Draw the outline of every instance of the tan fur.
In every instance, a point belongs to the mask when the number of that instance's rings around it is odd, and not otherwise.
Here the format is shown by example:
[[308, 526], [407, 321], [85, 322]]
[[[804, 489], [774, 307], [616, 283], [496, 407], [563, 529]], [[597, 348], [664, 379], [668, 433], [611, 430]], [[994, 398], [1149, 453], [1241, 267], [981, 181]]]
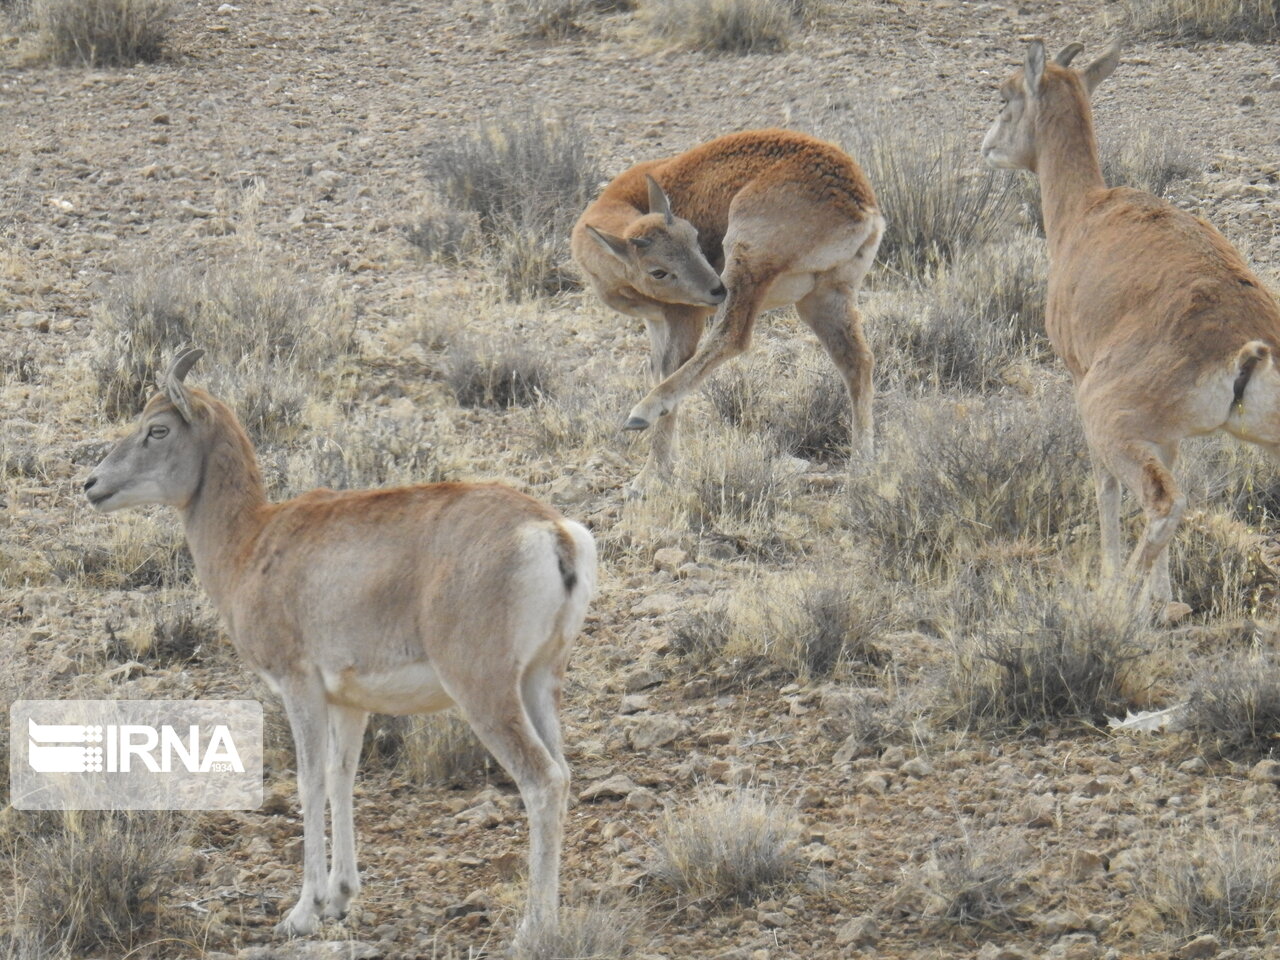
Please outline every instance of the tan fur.
[[[311, 933], [321, 916], [342, 916], [358, 888], [351, 810], [352, 781], [368, 713], [420, 713], [456, 705], [520, 788], [531, 821], [529, 925], [555, 921], [562, 814], [567, 800], [568, 772], [560, 746], [558, 708], [568, 650], [580, 628], [595, 581], [595, 548], [588, 531], [526, 495], [497, 484], [438, 484], [359, 492], [316, 490], [282, 503], [268, 504], [251, 445], [231, 410], [213, 397], [172, 379], [144, 410], [137, 430], [119, 443], [86, 481], [86, 492], [99, 509], [165, 502], [179, 509], [198, 574], [222, 615], [238, 654], [281, 694], [294, 732], [304, 827], [304, 885], [298, 903], [277, 929], [286, 935]], [[326, 881], [324, 818], [326, 792], [333, 822], [333, 865]]]
[[1122, 550], [1119, 523], [1120, 483], [1142, 498], [1149, 524], [1128, 565], [1135, 590], [1150, 586], [1158, 600], [1170, 599], [1167, 548], [1186, 504], [1172, 471], [1181, 439], [1222, 429], [1274, 451], [1280, 450], [1280, 378], [1271, 359], [1280, 340], [1280, 307], [1230, 244], [1209, 223], [1147, 193], [1103, 184], [1088, 95], [1116, 67], [1118, 46], [1080, 72], [1067, 68], [1077, 44], [1046, 64], [1042, 45], [1035, 43], [1024, 66], [1001, 85], [1004, 110], [985, 138], [982, 152], [993, 165], [1034, 170], [1040, 181], [1050, 261], [1046, 327], [1050, 340], [1072, 374], [1097, 477], [1105, 569], [1116, 576]]
[[[665, 480], [675, 459], [675, 409], [718, 365], [748, 348], [756, 315], [763, 310], [794, 303], [843, 375], [852, 401], [854, 458], [871, 455], [872, 354], [862, 335], [855, 296], [877, 250], [884, 227], [871, 186], [855, 162], [837, 147], [798, 132], [770, 129], [726, 135], [671, 158], [638, 164], [617, 177], [585, 211], [573, 231], [573, 255], [602, 299], [614, 309], [645, 319], [650, 337], [654, 389], [630, 412], [627, 429], [655, 429], [646, 475]], [[711, 333], [699, 348], [704, 322], [722, 298]], [[723, 288], [711, 281], [716, 271], [722, 271]], [[657, 281], [651, 275], [655, 268], [669, 275]]]

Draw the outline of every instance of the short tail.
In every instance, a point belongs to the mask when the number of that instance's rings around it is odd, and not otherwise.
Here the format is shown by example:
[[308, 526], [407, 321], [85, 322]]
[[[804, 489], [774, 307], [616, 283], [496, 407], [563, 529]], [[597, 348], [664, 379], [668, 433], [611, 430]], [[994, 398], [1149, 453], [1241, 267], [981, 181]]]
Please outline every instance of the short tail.
[[1233, 386], [1233, 394], [1232, 409], [1237, 410], [1241, 407], [1245, 391], [1258, 363], [1269, 359], [1271, 355], [1271, 347], [1263, 341], [1255, 340], [1245, 344], [1237, 353], [1234, 366], [1237, 371]]

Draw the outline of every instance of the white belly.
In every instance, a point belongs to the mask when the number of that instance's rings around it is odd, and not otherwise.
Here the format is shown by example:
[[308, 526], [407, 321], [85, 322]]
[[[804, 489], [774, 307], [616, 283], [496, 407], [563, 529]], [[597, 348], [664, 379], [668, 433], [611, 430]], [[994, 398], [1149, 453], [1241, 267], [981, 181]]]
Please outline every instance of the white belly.
[[389, 672], [357, 674], [353, 668], [336, 672], [324, 671], [323, 678], [328, 700], [342, 705], [384, 714], [405, 714], [432, 713], [449, 708], [453, 703], [441, 684], [435, 671], [428, 663], [420, 662], [406, 665]]
[[815, 287], [815, 275], [810, 273], [790, 273], [778, 277], [770, 286], [765, 296], [761, 311], [768, 310], [793, 304], [809, 294]]

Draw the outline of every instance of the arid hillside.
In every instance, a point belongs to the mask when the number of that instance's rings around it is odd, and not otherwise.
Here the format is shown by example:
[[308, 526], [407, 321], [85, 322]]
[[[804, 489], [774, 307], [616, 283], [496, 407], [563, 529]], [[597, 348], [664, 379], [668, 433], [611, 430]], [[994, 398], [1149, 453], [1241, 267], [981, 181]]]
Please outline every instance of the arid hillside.
[[[601, 550], [600, 590], [571, 663], [563, 712], [572, 797], [566, 825], [562, 929], [528, 948], [530, 959], [1257, 960], [1280, 955], [1280, 757], [1280, 474], [1262, 452], [1217, 436], [1186, 443], [1179, 471], [1191, 504], [1172, 551], [1174, 593], [1191, 611], [1167, 627], [1099, 592], [1099, 513], [1069, 379], [1043, 333], [1047, 257], [1034, 179], [987, 170], [977, 148], [999, 105], [996, 88], [1038, 36], [1054, 51], [1080, 39], [1083, 63], [1123, 35], [1123, 62], [1092, 100], [1107, 181], [1152, 191], [1217, 225], [1273, 290], [1280, 284], [1280, 37], [1271, 0], [438, 0], [185, 2], [70, 0], [0, 0], [0, 693], [15, 698], [261, 699], [267, 714], [267, 802], [257, 811], [194, 814], [0, 813], [0, 957], [434, 958], [504, 956], [523, 905], [527, 825], [517, 792], [457, 717], [372, 718], [355, 795], [363, 892], [348, 918], [289, 945], [270, 936], [301, 884], [301, 833], [292, 742], [276, 697], [240, 664], [194, 575], [176, 515], [162, 508], [95, 514], [80, 484], [135, 415], [180, 346], [208, 351], [188, 379], [231, 403], [254, 441], [271, 495], [449, 480], [504, 480], [590, 527]], [[876, 359], [876, 461], [848, 466], [847, 398], [831, 364], [790, 307], [761, 318], [752, 347], [682, 406], [684, 451], [675, 483], [630, 500], [624, 488], [644, 462], [649, 437], [619, 428], [648, 387], [646, 332], [583, 289], [568, 254], [567, 231], [598, 189], [632, 163], [678, 153], [722, 133], [776, 125], [836, 141], [864, 166], [890, 227], [859, 300]], [[1165, 729], [1112, 730], [1107, 718], [1173, 707]], [[104, 29], [80, 15], [103, 5], [128, 18]], [[1132, 540], [1143, 518], [1129, 497], [1123, 523]]]

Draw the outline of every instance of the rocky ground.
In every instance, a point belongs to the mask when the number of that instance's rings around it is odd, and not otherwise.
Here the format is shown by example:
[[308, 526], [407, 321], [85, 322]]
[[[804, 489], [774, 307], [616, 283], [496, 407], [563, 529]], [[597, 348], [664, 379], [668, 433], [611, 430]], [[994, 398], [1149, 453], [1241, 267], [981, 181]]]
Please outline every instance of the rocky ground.
[[[523, 111], [576, 121], [609, 172], [732, 130], [771, 125], [808, 126], [833, 106], [956, 130], [975, 147], [996, 107], [994, 89], [1033, 36], [1102, 48], [1120, 5], [1087, 2], [971, 3], [919, 0], [825, 4], [784, 53], [735, 57], [652, 49], [625, 13], [589, 15], [583, 32], [564, 40], [525, 39], [481, 0], [367, 3], [250, 1], [185, 5], [165, 63], [109, 70], [51, 67], [32, 60], [30, 30], [15, 22], [0, 54], [0, 317], [3, 485], [0, 489], [0, 644], [10, 696], [270, 697], [222, 645], [184, 663], [129, 655], [118, 639], [144, 635], [177, 597], [207, 618], [198, 587], [135, 575], [149, 564], [183, 569], [168, 514], [99, 518], [81, 500], [78, 483], [122, 425], [101, 413], [92, 366], [102, 347], [101, 305], [116, 282], [159, 264], [190, 270], [251, 258], [339, 300], [354, 326], [354, 351], [339, 360], [344, 408], [313, 416], [305, 433], [346, 437], [346, 410], [363, 405], [388, 422], [424, 424], [452, 476], [505, 478], [591, 525], [602, 545], [602, 586], [573, 664], [564, 712], [575, 799], [569, 812], [563, 878], [569, 902], [616, 898], [643, 916], [631, 946], [636, 957], [803, 958], [1262, 958], [1280, 952], [1279, 928], [1188, 934], [1149, 882], [1171, 855], [1211, 834], [1276, 834], [1277, 764], [1222, 760], [1182, 733], [1116, 734], [1070, 722], [1014, 736], [961, 731], [913, 705], [920, 728], [867, 750], [847, 743], [863, 699], [927, 694], [951, 642], [898, 582], [897, 614], [874, 642], [888, 657], [869, 674], [814, 678], [747, 663], [699, 663], [678, 655], [681, 619], [727, 594], [817, 558], [872, 591], [888, 578], [840, 526], [838, 468], [800, 462], [801, 490], [776, 519], [741, 530], [691, 530], [657, 507], [624, 503], [622, 486], [642, 462], [645, 442], [612, 431], [642, 386], [644, 334], [582, 292], [515, 305], [492, 293], [480, 268], [425, 260], [404, 238], [429, 193], [424, 158], [489, 117]], [[526, 832], [518, 797], [502, 777], [479, 775], [449, 787], [417, 785], [392, 763], [372, 762], [356, 787], [364, 892], [350, 919], [326, 927], [323, 939], [364, 941], [363, 954], [396, 958], [498, 955], [517, 915]], [[1211, 218], [1271, 280], [1280, 269], [1279, 76], [1274, 45], [1142, 40], [1127, 47], [1122, 67], [1094, 100], [1100, 139], [1123, 139], [1138, 123], [1174, 132], [1203, 172], [1176, 185], [1174, 200]], [[299, 885], [299, 827], [287, 737], [273, 707], [267, 805], [257, 811], [201, 816], [159, 929], [180, 939], [147, 947], [158, 956], [261, 950]], [[740, 904], [686, 903], [648, 877], [663, 810], [691, 803], [705, 785], [756, 785], [799, 813], [801, 869], [788, 881]], [[438, 326], [529, 345], [581, 394], [600, 382], [599, 424], [576, 429], [593, 443], [550, 443], [546, 414], [458, 408], [444, 386], [427, 333]], [[1151, 705], [1173, 703], [1192, 671], [1226, 647], [1272, 650], [1274, 609], [1262, 602], [1243, 616], [1209, 618], [1157, 635], [1161, 662], [1147, 685]], [[801, 336], [787, 319], [759, 337], [757, 375]], [[1060, 387], [1061, 372], [1049, 363], [1042, 379]]]

